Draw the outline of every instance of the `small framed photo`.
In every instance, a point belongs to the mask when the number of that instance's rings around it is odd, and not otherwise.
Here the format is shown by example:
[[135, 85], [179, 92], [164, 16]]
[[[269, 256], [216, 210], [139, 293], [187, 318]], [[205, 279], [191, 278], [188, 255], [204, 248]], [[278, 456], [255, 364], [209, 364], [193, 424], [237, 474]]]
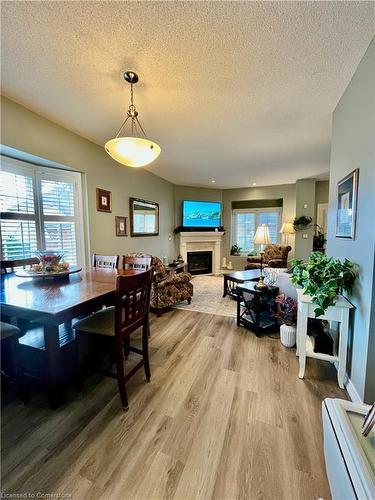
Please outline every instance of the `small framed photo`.
[[359, 169], [356, 169], [338, 182], [337, 189], [337, 202], [336, 225], [336, 237], [346, 239], [355, 239], [355, 229], [356, 221], [357, 203], [358, 183]]
[[97, 210], [99, 211], [106, 212], [110, 213], [112, 211], [111, 208], [111, 192], [103, 189], [97, 188], [96, 191], [96, 196]]
[[128, 235], [127, 222], [128, 217], [116, 216], [115, 216], [116, 236], [126, 236]]

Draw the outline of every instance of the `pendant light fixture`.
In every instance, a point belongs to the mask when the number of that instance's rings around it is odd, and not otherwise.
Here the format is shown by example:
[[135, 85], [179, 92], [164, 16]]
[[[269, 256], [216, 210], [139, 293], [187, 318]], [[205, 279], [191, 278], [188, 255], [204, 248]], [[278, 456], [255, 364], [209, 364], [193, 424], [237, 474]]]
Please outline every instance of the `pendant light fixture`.
[[[138, 118], [138, 114], [134, 104], [134, 98], [133, 85], [137, 83], [139, 79], [137, 74], [131, 71], [126, 71], [123, 78], [130, 84], [130, 92], [131, 102], [128, 109], [126, 117], [115, 137], [105, 144], [105, 150], [114, 160], [126, 166], [133, 167], [142, 167], [154, 161], [159, 155], [161, 150], [158, 144], [147, 139], [145, 132]], [[129, 120], [132, 135], [128, 136], [120, 135]]]

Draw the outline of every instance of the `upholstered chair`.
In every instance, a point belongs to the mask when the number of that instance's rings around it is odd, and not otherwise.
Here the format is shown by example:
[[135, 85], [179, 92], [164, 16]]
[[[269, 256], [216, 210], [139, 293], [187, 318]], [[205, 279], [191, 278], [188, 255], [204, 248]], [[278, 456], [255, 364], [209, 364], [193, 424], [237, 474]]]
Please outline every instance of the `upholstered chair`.
[[176, 273], [171, 275], [167, 273], [163, 264], [159, 258], [154, 256], [152, 260], [152, 265], [154, 269], [154, 276], [151, 291], [151, 307], [157, 310], [157, 316], [160, 316], [165, 308], [186, 300], [190, 304], [193, 293], [193, 285], [191, 282], [192, 278], [191, 274], [186, 272]]
[[[263, 264], [269, 267], [278, 268], [286, 268], [287, 266], [288, 255], [291, 249], [291, 246], [279, 245], [275, 244], [271, 244], [266, 246], [264, 250]], [[261, 261], [260, 256], [249, 256], [247, 259], [247, 264], [245, 268], [247, 270], [252, 269], [256, 269], [260, 268], [260, 263]]]

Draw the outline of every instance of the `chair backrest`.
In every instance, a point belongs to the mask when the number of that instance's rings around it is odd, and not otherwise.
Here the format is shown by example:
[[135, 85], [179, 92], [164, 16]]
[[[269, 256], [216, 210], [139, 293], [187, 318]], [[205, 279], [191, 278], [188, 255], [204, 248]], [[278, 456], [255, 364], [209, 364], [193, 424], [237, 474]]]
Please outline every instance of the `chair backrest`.
[[116, 283], [115, 316], [115, 335], [117, 340], [121, 341], [125, 335], [132, 333], [141, 326], [148, 317], [150, 305], [150, 298], [153, 269], [151, 268], [143, 272], [129, 276], [118, 276]]
[[118, 266], [119, 256], [117, 255], [101, 255], [93, 253], [93, 267], [101, 268], [105, 268], [116, 269]]
[[286, 261], [288, 256], [289, 251], [292, 250], [290, 246], [279, 245], [275, 244], [270, 244], [272, 245], [267, 245], [264, 250], [264, 257], [265, 261], [268, 261], [274, 259], [281, 259]]
[[168, 277], [165, 267], [160, 258], [159, 258], [155, 256], [152, 259], [152, 266], [154, 270], [155, 275], [155, 279], [159, 280], [157, 281], [162, 281]]
[[6, 274], [8, 269], [10, 269], [12, 273], [13, 271], [14, 273], [14, 268], [19, 267], [30, 267], [34, 264], [38, 264], [39, 263], [39, 259], [35, 257], [33, 258], [20, 259], [10, 260], [2, 260], [1, 263], [1, 268]]
[[151, 264], [152, 257], [150, 256], [139, 256], [127, 255], [123, 255], [123, 269], [141, 269], [146, 270], [150, 268]]

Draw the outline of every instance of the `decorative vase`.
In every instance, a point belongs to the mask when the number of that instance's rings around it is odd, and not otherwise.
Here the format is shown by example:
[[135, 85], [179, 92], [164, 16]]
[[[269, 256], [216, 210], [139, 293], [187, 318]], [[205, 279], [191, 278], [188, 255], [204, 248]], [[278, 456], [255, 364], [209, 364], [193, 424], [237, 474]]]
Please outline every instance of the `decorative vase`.
[[60, 270], [64, 254], [62, 250], [38, 250], [36, 253], [36, 257], [39, 258], [42, 273], [43, 272], [56, 272]]
[[293, 347], [296, 343], [296, 326], [294, 325], [290, 325], [282, 324], [280, 327], [280, 340], [282, 344], [286, 347]]

